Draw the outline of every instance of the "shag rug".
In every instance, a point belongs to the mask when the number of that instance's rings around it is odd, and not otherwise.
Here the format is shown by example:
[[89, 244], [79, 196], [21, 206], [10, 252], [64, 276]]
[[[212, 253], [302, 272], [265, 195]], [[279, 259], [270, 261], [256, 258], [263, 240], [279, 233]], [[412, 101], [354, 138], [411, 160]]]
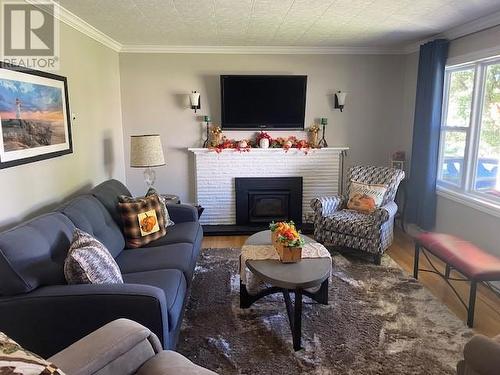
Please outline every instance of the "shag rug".
[[282, 295], [276, 294], [260, 300], [249, 309], [239, 309], [238, 249], [203, 249], [195, 273], [189, 304], [186, 313], [177, 350], [198, 364], [222, 374], [454, 374], [457, 361], [461, 358], [464, 345], [472, 335], [472, 331], [421, 285], [403, 270], [388, 256], [384, 256], [381, 267], [354, 258], [347, 258], [337, 253], [332, 254], [333, 269], [330, 282], [328, 306], [318, 304], [304, 296], [302, 328], [302, 350], [295, 352], [292, 347], [291, 334]]

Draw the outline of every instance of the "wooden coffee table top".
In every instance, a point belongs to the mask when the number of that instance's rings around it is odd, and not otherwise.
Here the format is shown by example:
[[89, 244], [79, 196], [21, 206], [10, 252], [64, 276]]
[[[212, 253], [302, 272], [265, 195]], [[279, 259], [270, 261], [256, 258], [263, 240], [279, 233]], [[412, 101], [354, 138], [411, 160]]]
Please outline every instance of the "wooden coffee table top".
[[[287, 289], [304, 289], [318, 286], [329, 277], [332, 265], [330, 258], [315, 258], [313, 259], [303, 259], [296, 263], [282, 263], [277, 260], [247, 260], [246, 264], [252, 273], [274, 286]], [[271, 245], [271, 232], [268, 230], [256, 233], [248, 238], [244, 245]], [[314, 240], [304, 235], [302, 235], [306, 243], [315, 242]]]

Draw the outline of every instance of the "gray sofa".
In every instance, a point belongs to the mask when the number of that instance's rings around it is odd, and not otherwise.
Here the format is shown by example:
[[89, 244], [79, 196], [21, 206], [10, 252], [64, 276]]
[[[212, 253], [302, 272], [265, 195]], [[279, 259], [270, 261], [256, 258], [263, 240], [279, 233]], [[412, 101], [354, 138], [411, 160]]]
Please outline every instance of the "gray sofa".
[[[125, 241], [120, 228], [120, 218], [117, 208], [118, 194], [130, 195], [128, 189], [117, 180], [109, 180], [94, 188], [89, 194], [76, 197], [54, 212], [45, 214], [0, 234], [0, 329], [30, 350], [44, 357], [50, 356], [107, 323], [119, 318], [128, 318], [145, 326], [157, 335], [165, 349], [175, 349], [192, 278], [203, 236], [196, 209], [188, 205], [169, 205], [169, 212], [175, 225], [169, 228], [166, 236], [140, 249], [125, 249]], [[123, 274], [124, 284], [90, 285], [67, 285], [64, 278], [63, 265], [75, 226], [91, 234], [104, 244], [115, 258]]]

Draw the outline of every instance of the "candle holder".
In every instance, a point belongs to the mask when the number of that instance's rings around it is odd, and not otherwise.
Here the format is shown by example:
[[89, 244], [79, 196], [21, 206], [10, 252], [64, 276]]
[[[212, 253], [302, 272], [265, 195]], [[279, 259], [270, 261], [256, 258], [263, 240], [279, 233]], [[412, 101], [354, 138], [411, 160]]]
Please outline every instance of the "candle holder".
[[204, 142], [202, 147], [204, 148], [208, 148], [209, 146], [209, 139], [210, 141], [209, 131], [210, 117], [208, 116], [204, 116], [203, 119], [204, 122], [206, 122], [206, 138]]
[[328, 123], [328, 119], [326, 118], [322, 118], [320, 119], [320, 123], [322, 126], [322, 137], [318, 144], [319, 147], [328, 147], [328, 144], [325, 138], [325, 128]]

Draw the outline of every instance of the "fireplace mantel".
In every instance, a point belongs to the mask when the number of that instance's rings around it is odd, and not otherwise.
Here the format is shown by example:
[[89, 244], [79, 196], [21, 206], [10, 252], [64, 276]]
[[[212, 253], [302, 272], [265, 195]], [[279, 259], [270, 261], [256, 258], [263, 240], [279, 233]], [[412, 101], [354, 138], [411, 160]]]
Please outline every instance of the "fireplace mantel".
[[350, 149], [347, 147], [324, 147], [326, 148], [313, 149], [309, 149], [306, 154], [305, 150], [300, 150], [296, 148], [291, 148], [287, 150], [280, 148], [269, 148], [265, 149], [259, 148], [252, 148], [248, 151], [239, 151], [235, 149], [225, 149], [218, 153], [215, 150], [206, 148], [188, 148], [188, 151], [192, 152], [195, 154], [212, 154], [217, 155], [235, 153], [240, 154], [263, 153], [273, 153], [296, 154], [301, 154], [306, 156], [310, 154], [319, 153], [324, 153], [330, 151], [345, 152]]
[[343, 156], [349, 147], [329, 147], [320, 149], [312, 149], [307, 152], [293, 148], [288, 150], [270, 148], [266, 149], [254, 148], [247, 152], [242, 152], [232, 149], [226, 149], [219, 153], [205, 148], [188, 148], [195, 156], [195, 163], [196, 179], [195, 184], [196, 200], [205, 210], [199, 221], [205, 225], [227, 225], [236, 224], [236, 210], [235, 177], [303, 177], [303, 222], [311, 222], [312, 209], [308, 206], [311, 199], [318, 196], [336, 194], [340, 191], [340, 187], [343, 176]]

